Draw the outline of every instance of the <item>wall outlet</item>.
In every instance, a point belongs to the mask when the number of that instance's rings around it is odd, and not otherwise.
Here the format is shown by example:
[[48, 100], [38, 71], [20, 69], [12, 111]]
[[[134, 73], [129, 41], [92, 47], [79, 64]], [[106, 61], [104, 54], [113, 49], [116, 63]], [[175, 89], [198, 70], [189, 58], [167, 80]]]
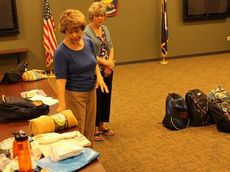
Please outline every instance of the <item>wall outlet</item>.
[[230, 36], [227, 36], [227, 41], [230, 41]]

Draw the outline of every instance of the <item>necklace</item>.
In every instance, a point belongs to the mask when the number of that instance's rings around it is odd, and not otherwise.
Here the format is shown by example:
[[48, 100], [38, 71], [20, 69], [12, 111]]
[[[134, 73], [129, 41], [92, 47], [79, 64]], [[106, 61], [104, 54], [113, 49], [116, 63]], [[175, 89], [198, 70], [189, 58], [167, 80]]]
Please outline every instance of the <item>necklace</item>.
[[101, 37], [102, 35], [102, 30], [101, 26], [96, 27], [94, 24], [91, 24], [91, 26], [93, 30], [97, 37]]

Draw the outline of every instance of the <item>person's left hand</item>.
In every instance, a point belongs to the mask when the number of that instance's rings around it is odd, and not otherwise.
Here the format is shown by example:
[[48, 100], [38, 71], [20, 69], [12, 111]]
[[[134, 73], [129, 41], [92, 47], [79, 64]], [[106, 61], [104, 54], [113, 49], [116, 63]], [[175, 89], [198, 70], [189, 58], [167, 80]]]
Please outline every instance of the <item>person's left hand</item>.
[[96, 88], [100, 87], [102, 92], [105, 93], [103, 92], [108, 93], [109, 93], [109, 91], [106, 84], [105, 83], [103, 79], [103, 77], [98, 77], [97, 79]]
[[115, 60], [106, 60], [106, 62], [105, 66], [111, 68], [109, 69], [113, 69], [115, 65]]

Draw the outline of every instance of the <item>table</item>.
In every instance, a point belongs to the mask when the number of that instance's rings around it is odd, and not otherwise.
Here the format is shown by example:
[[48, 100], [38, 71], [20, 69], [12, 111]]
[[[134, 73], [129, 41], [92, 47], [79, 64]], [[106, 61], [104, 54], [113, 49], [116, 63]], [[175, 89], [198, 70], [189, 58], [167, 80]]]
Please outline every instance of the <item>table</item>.
[[[47, 78], [43, 80], [30, 82], [20, 82], [12, 84], [1, 84], [0, 87], [0, 96], [4, 94], [4, 95], [9, 96], [18, 96], [19, 98], [21, 92], [28, 91], [34, 89], [42, 89], [48, 96], [56, 98], [56, 95], [49, 82]], [[28, 126], [28, 123], [30, 122], [22, 120], [24, 121], [17, 121], [6, 123], [0, 123], [0, 141], [1, 141], [11, 136], [11, 133], [19, 130], [20, 129], [24, 130], [26, 133], [31, 134], [31, 133]], [[98, 160], [96, 160], [82, 169], [81, 172], [105, 172], [105, 170], [101, 164]], [[56, 106], [58, 105], [52, 105], [54, 106], [50, 106], [50, 110], [49, 114], [55, 114], [56, 112]]]
[[[20, 82], [12, 84], [1, 84], [0, 87], [0, 95], [1, 97], [4, 93], [5, 96], [14, 96], [21, 97], [20, 93], [26, 91], [28, 91], [34, 89], [42, 89], [47, 95], [52, 97], [56, 97], [56, 95], [49, 83], [47, 79], [38, 81], [32, 82]], [[17, 121], [5, 123], [0, 123], [0, 140], [2, 140], [9, 137], [10, 136], [12, 132], [18, 131], [18, 129], [21, 129], [25, 131], [26, 133], [31, 134], [31, 133], [28, 126], [29, 122], [27, 120], [23, 121]], [[50, 106], [50, 110], [49, 114], [53, 114], [55, 113], [56, 105], [52, 105], [54, 106]]]

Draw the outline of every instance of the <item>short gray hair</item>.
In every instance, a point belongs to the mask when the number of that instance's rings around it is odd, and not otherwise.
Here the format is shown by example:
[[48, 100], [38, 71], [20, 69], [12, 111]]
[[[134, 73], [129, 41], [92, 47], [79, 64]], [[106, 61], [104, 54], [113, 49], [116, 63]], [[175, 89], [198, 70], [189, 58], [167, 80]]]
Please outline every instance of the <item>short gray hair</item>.
[[99, 15], [97, 14], [101, 15], [105, 15], [106, 17], [106, 5], [102, 2], [95, 2], [89, 7], [88, 11], [89, 19], [91, 22], [94, 15]]

